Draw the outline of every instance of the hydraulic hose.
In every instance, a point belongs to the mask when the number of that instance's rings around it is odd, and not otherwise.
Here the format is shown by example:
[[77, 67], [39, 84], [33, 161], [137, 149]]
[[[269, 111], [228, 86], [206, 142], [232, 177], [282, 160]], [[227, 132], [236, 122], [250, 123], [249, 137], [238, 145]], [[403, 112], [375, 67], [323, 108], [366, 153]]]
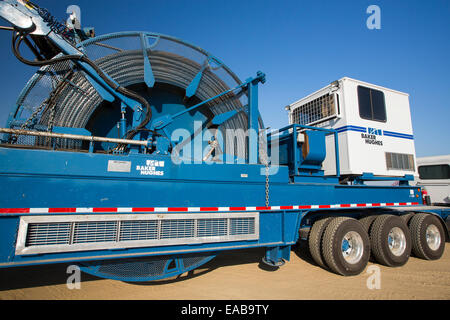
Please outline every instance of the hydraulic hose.
[[[116, 91], [126, 96], [131, 99], [138, 101], [145, 109], [145, 118], [137, 127], [127, 133], [126, 139], [130, 140], [142, 129], [148, 124], [152, 116], [152, 112], [149, 104], [146, 99], [138, 95], [138, 94], [115, 83], [111, 80], [106, 75], [94, 62], [84, 55], [69, 55], [55, 58], [50, 60], [38, 61], [31, 61], [24, 58], [20, 53], [20, 45], [27, 35], [16, 33], [13, 34], [12, 43], [13, 52], [17, 59], [23, 63], [32, 66], [41, 67], [67, 61], [79, 61], [87, 64], [94, 69], [97, 74], [112, 88]], [[19, 40], [17, 41], [18, 36]]]

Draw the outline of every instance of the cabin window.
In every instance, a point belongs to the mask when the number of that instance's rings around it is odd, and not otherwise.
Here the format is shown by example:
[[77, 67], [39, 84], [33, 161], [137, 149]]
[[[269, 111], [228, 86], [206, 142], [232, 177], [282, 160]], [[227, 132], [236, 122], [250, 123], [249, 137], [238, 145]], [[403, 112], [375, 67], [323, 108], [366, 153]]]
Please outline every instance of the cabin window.
[[446, 164], [441, 164], [443, 165], [423, 165], [418, 167], [419, 175], [420, 179], [424, 179], [425, 180], [429, 179], [431, 180], [446, 179], [450, 179], [450, 166]]
[[376, 121], [385, 122], [386, 120], [386, 113], [384, 93], [382, 91], [369, 88], [361, 86], [358, 86], [358, 97], [359, 109], [360, 117], [364, 119]]

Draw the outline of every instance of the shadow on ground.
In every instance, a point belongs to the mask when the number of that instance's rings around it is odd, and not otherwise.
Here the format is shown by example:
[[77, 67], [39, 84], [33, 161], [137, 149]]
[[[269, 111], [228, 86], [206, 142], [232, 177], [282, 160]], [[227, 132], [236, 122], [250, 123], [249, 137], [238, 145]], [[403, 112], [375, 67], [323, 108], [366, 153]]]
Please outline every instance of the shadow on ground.
[[[66, 272], [71, 264], [59, 264], [19, 267], [7, 268], [0, 269], [0, 291], [39, 287], [63, 284], [67, 283], [68, 278], [72, 273]], [[159, 285], [187, 280], [203, 275], [222, 267], [254, 263], [258, 263], [258, 267], [262, 270], [269, 272], [277, 271], [279, 268], [266, 265], [261, 260], [265, 253], [265, 248], [254, 248], [250, 249], [246, 249], [227, 251], [218, 254], [218, 256], [196, 269], [175, 277], [161, 280], [146, 282], [132, 282], [133, 285]], [[315, 264], [309, 255], [307, 248], [304, 244], [300, 243], [293, 247], [291, 254], [295, 254], [301, 259], [311, 264]], [[103, 279], [86, 273], [82, 273], [81, 278], [82, 282], [98, 280]]]
[[309, 250], [307, 241], [299, 240], [299, 242], [295, 245], [292, 248], [291, 254], [293, 253], [297, 255], [300, 259], [312, 265], [317, 266], [319, 265], [313, 260]]
[[[73, 273], [68, 273], [67, 271], [70, 264], [54, 264], [47, 265], [20, 267], [0, 269], [0, 291], [39, 287], [57, 285], [67, 283], [67, 279]], [[262, 258], [265, 254], [265, 248], [253, 248], [251, 249], [246, 249], [226, 251], [218, 254], [215, 258], [194, 270], [188, 272], [171, 278], [160, 280], [145, 282], [128, 282], [134, 285], [160, 285], [182, 281], [198, 277], [215, 270], [223, 267], [253, 263], [258, 263], [258, 267], [262, 270], [269, 272], [277, 271], [279, 267], [271, 267], [262, 262]], [[304, 242], [300, 242], [292, 248], [291, 254], [294, 254], [304, 261], [312, 265], [316, 265], [309, 253], [307, 246]], [[82, 282], [98, 280], [103, 279], [86, 273], [82, 273], [81, 278]]]

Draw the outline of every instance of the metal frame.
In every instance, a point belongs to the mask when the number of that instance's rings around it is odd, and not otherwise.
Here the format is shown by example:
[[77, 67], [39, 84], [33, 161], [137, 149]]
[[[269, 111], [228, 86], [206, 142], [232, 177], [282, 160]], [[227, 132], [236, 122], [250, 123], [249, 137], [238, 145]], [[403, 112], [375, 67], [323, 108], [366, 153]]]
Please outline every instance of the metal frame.
[[[340, 176], [339, 148], [338, 133], [336, 130], [310, 126], [307, 125], [293, 124], [290, 125], [282, 128], [278, 130], [280, 134], [291, 129], [294, 136], [293, 139], [293, 144], [295, 144], [291, 147], [295, 150], [298, 139], [298, 135], [302, 129], [322, 131], [326, 132], [326, 135], [334, 134], [335, 156], [336, 173], [335, 177], [339, 178]], [[294, 172], [298, 174], [298, 167], [299, 169], [298, 163], [297, 154], [293, 151], [294, 159]]]

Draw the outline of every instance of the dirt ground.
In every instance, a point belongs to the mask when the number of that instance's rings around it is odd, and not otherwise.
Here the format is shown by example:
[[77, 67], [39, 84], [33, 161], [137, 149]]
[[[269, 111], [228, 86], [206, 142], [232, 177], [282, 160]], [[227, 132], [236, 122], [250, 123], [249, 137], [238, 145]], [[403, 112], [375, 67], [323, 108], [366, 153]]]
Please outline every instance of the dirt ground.
[[[412, 257], [404, 267], [390, 268], [371, 263], [363, 273], [354, 277], [342, 277], [320, 268], [312, 260], [303, 243], [291, 251], [291, 261], [276, 270], [267, 267], [260, 262], [264, 252], [262, 248], [225, 252], [193, 272], [183, 275], [178, 279], [167, 280], [150, 283], [129, 283], [102, 279], [82, 273], [80, 289], [67, 289], [67, 264], [0, 269], [0, 299], [41, 299], [48, 300], [83, 299], [94, 300], [98, 299], [195, 300], [280, 300], [325, 300], [408, 299], [450, 300], [450, 243], [447, 242], [444, 255], [439, 261], [427, 261]], [[375, 282], [373, 270], [379, 268], [379, 282]], [[372, 288], [368, 289], [368, 281]]]

